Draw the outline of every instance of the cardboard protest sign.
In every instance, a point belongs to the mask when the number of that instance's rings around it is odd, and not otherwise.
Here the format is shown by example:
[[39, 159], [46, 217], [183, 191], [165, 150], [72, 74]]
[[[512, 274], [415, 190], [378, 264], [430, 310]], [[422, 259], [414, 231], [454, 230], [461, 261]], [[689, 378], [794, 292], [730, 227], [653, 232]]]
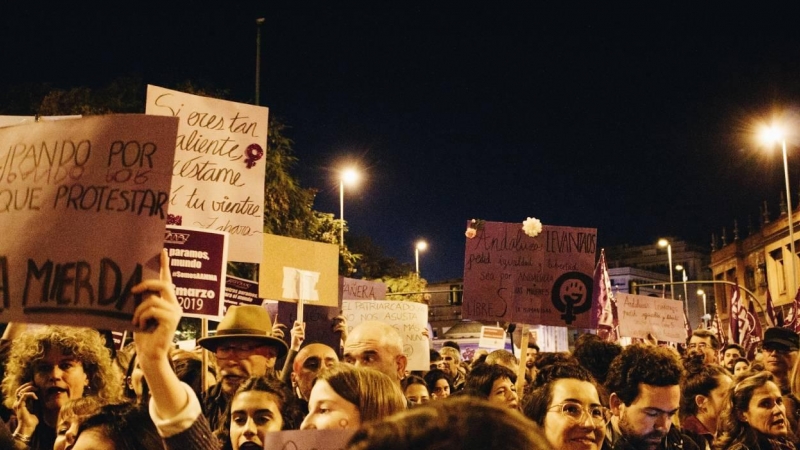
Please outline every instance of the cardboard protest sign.
[[252, 263], [260, 263], [262, 244], [265, 165], [263, 156], [267, 148], [268, 108], [198, 96], [148, 85], [146, 107], [146, 114], [178, 117], [179, 124], [173, 168], [173, 179], [169, 208], [171, 224], [230, 232], [230, 260]]
[[273, 300], [295, 302], [299, 299], [318, 306], [339, 306], [338, 257], [340, 249], [336, 245], [272, 235], [264, 233], [264, 254], [259, 273], [259, 291], [260, 297]]
[[482, 326], [479, 341], [479, 347], [486, 349], [503, 349], [505, 346], [505, 330], [501, 327]]
[[0, 127], [5, 127], [33, 123], [40, 121], [50, 121], [81, 118], [82, 116], [78, 115], [58, 116], [12, 116], [0, 115]]
[[339, 282], [341, 299], [346, 300], [365, 300], [369, 299], [376, 300], [381, 300], [386, 299], [387, 288], [385, 283], [380, 282], [349, 278], [339, 276]]
[[649, 332], [659, 341], [682, 342], [686, 341], [686, 331], [684, 325], [684, 312], [682, 302], [677, 300], [630, 294], [618, 293], [616, 297], [619, 320], [620, 334], [625, 337], [646, 338]]
[[0, 128], [0, 221], [3, 231], [0, 235], [0, 320], [91, 326], [107, 329], [131, 329], [130, 318], [142, 295], [132, 295], [130, 289], [144, 278], [158, 278], [159, 254], [163, 246], [177, 119], [139, 115], [118, 115], [59, 121], [50, 121]]
[[426, 329], [428, 316], [428, 306], [420, 303], [401, 301], [369, 300], [343, 300], [342, 308], [349, 330], [362, 322], [373, 320], [386, 323], [394, 327], [404, 339], [404, 352], [408, 359], [408, 370], [430, 370], [430, 341], [421, 333]]
[[344, 430], [323, 430], [311, 429], [307, 430], [294, 430], [264, 433], [264, 449], [297, 450], [341, 450], [347, 447], [348, 442], [356, 430], [354, 429]]
[[525, 234], [520, 223], [484, 222], [473, 238], [467, 238], [464, 267], [463, 318], [481, 320], [589, 328], [592, 297], [592, 275], [594, 267], [597, 234], [596, 229], [552, 226], [544, 226], [542, 232], [534, 238]]
[[186, 227], [168, 226], [164, 243], [170, 257], [170, 268], [177, 298], [181, 305], [184, 316], [215, 319], [219, 319], [223, 313], [224, 286], [226, 277], [228, 233], [216, 231], [196, 229]]

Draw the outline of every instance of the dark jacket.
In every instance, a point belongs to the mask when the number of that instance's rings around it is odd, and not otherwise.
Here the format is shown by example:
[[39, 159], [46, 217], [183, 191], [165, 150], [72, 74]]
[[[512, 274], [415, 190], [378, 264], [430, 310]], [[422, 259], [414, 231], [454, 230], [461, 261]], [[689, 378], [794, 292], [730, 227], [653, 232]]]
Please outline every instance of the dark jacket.
[[[659, 450], [703, 450], [693, 440], [684, 434], [676, 427], [672, 426], [659, 447]], [[627, 442], [626, 438], [623, 435], [613, 446], [613, 450], [640, 450], [634, 444]]]

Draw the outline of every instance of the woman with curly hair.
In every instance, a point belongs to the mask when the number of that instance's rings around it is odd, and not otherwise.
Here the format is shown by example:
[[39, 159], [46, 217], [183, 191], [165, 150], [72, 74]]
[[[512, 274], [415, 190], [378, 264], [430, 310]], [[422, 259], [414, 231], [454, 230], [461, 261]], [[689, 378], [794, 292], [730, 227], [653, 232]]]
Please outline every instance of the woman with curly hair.
[[25, 332], [13, 341], [6, 365], [6, 372], [2, 384], [5, 405], [13, 409], [17, 419], [17, 425], [14, 432], [15, 439], [33, 449], [52, 449], [56, 435], [55, 430], [61, 406], [69, 400], [86, 396], [96, 396], [101, 403], [117, 401], [121, 395], [122, 387], [109, 350], [105, 345], [105, 339], [94, 329], [60, 326], [48, 326]]
[[720, 415], [717, 427], [717, 436], [713, 444], [712, 449], [751, 450], [783, 450], [796, 449], [790, 438], [790, 427], [780, 389], [770, 372], [761, 372], [744, 378], [730, 389], [725, 399], [725, 406]]

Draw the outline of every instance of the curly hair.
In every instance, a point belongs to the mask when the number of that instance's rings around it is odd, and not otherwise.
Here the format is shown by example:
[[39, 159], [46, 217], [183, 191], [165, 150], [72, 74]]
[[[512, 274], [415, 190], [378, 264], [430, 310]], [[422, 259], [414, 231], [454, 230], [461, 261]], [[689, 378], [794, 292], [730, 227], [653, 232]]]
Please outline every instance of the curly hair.
[[732, 378], [731, 373], [722, 366], [705, 364], [701, 362], [693, 361], [685, 364], [686, 373], [681, 385], [680, 419], [697, 415], [698, 411], [698, 406], [695, 400], [696, 395], [710, 396], [712, 391], [716, 389], [720, 386], [720, 380], [724, 377]]
[[97, 397], [104, 403], [112, 403], [120, 400], [122, 391], [122, 377], [117, 366], [112, 361], [111, 352], [105, 345], [105, 340], [96, 330], [78, 327], [58, 326], [47, 326], [34, 330], [25, 332], [13, 341], [6, 365], [6, 373], [2, 383], [2, 390], [5, 398], [4, 403], [10, 409], [14, 403], [16, 390], [23, 384], [33, 380], [36, 363], [42, 359], [48, 350], [56, 349], [80, 362], [88, 379], [87, 391]]
[[606, 381], [606, 386], [608, 394], [616, 394], [625, 405], [629, 406], [639, 395], [640, 384], [645, 384], [660, 387], [679, 385], [683, 377], [683, 366], [676, 353], [669, 349], [660, 347], [636, 344], [626, 347], [610, 364]]
[[451, 376], [443, 371], [439, 369], [435, 369], [430, 371], [424, 375], [424, 380], [426, 381], [430, 395], [431, 393], [432, 395], [436, 388], [436, 384], [439, 379], [443, 379], [448, 383], [450, 394], [454, 393], [453, 381]]
[[741, 444], [748, 448], [758, 448], [758, 434], [749, 424], [740, 420], [739, 414], [748, 410], [749, 404], [755, 390], [769, 383], [775, 384], [775, 379], [771, 373], [764, 371], [743, 378], [734, 385], [727, 393], [724, 407], [720, 414], [718, 421], [717, 436], [713, 444], [712, 449], [726, 449], [735, 444]]
[[584, 367], [589, 371], [598, 383], [604, 383], [607, 375], [608, 369], [613, 359], [621, 353], [622, 348], [618, 343], [606, 341], [594, 334], [586, 333], [581, 335], [576, 339], [575, 348], [572, 354], [575, 359]]
[[598, 385], [588, 370], [581, 365], [571, 362], [561, 362], [549, 365], [538, 372], [531, 394], [526, 396], [523, 405], [523, 414], [541, 426], [544, 426], [544, 420], [553, 398], [553, 388], [556, 381], [563, 379], [574, 379], [591, 383], [597, 389]]
[[484, 400], [469, 396], [458, 396], [444, 401], [432, 402], [395, 415], [382, 421], [363, 426], [355, 433], [346, 447], [347, 450], [367, 450], [371, 449], [394, 450], [417, 449], [442, 450], [450, 449], [473, 450], [495, 450], [518, 449], [542, 450], [551, 448], [540, 428], [522, 416]]
[[506, 378], [510, 380], [512, 384], [516, 383], [517, 377], [511, 370], [504, 366], [496, 364], [489, 364], [483, 363], [474, 368], [467, 377], [462, 394], [470, 395], [486, 399], [490, 396], [494, 382], [499, 379]]

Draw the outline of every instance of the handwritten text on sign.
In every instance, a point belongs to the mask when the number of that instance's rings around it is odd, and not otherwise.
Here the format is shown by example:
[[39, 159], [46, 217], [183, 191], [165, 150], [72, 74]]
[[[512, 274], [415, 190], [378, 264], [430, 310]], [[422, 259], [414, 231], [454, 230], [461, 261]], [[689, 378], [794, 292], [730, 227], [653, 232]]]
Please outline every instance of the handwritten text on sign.
[[177, 120], [173, 118], [138, 115], [121, 115], [28, 124], [0, 129], [0, 241], [0, 320], [84, 325], [123, 330], [131, 328], [130, 317], [141, 296], [131, 294], [130, 289], [144, 278], [158, 278], [158, 257], [163, 243]]
[[230, 260], [254, 263], [260, 262], [262, 243], [265, 161], [264, 154], [267, 142], [268, 112], [267, 108], [192, 95], [148, 85], [146, 110], [147, 114], [178, 117], [180, 121], [173, 167], [173, 181], [169, 204], [169, 211], [173, 224], [230, 232]]
[[340, 276], [339, 279], [341, 298], [347, 300], [365, 300], [369, 299], [376, 300], [382, 300], [386, 299], [387, 288], [386, 284], [378, 281], [371, 281], [359, 279], [354, 279]]
[[486, 222], [474, 238], [467, 238], [464, 265], [464, 276], [463, 317], [471, 319], [589, 328], [590, 324], [592, 277], [596, 248], [597, 229], [548, 226], [544, 226], [542, 232], [534, 239], [523, 232], [521, 223]]
[[408, 370], [429, 370], [430, 364], [429, 340], [421, 332], [427, 328], [428, 306], [420, 303], [400, 301], [363, 300], [343, 300], [342, 309], [349, 329], [365, 321], [378, 321], [386, 323], [394, 327], [400, 334], [404, 342], [404, 352], [408, 359]]
[[652, 334], [658, 341], [685, 342], [686, 334], [684, 323], [684, 311], [681, 301], [655, 297], [627, 294], [616, 294], [620, 333], [623, 337], [647, 338], [648, 333]]

